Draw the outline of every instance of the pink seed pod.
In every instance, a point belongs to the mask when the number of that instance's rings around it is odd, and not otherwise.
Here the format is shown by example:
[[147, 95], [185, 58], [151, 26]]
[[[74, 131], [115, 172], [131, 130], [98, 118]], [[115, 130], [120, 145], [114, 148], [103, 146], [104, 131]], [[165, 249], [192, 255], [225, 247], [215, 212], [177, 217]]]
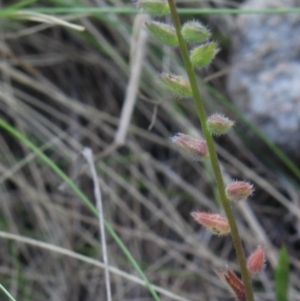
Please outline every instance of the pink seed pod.
[[224, 217], [218, 214], [209, 213], [203, 212], [192, 212], [191, 214], [195, 221], [197, 222], [208, 229], [212, 232], [217, 235], [224, 235], [230, 233], [230, 227], [227, 219]]
[[252, 194], [254, 190], [253, 185], [245, 181], [236, 181], [231, 183], [227, 186], [225, 191], [227, 196], [229, 200], [234, 201], [238, 201], [246, 198]]
[[205, 140], [201, 139], [197, 139], [190, 136], [182, 133], [179, 133], [174, 136], [171, 139], [172, 142], [179, 146], [183, 149], [188, 153], [198, 160], [208, 158], [209, 156], [208, 148]]
[[227, 286], [238, 301], [246, 301], [246, 295], [245, 288], [243, 283], [232, 270], [227, 267], [225, 268], [227, 269], [221, 269], [216, 272], [219, 277]]
[[265, 261], [265, 251], [263, 247], [259, 245], [255, 250], [249, 257], [247, 260], [247, 267], [250, 273], [253, 274], [260, 272], [263, 269]]

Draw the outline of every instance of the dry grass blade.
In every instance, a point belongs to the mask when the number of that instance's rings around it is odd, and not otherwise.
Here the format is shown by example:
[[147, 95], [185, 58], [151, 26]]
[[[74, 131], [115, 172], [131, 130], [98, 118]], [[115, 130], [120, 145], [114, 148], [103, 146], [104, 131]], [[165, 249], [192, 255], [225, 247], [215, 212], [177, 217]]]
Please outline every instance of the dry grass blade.
[[34, 12], [26, 11], [18, 11], [16, 15], [22, 18], [32, 21], [34, 21], [42, 23], [53, 24], [66, 27], [75, 30], [80, 31], [84, 31], [85, 29], [83, 26], [77, 25], [69, 22], [57, 17], [49, 15]]
[[91, 149], [89, 148], [85, 148], [82, 152], [87, 161], [91, 171], [94, 185], [94, 191], [97, 207], [97, 209], [99, 213], [99, 228], [101, 237], [102, 253], [105, 271], [105, 278], [107, 298], [107, 301], [111, 301], [111, 291], [109, 271], [108, 262], [107, 246], [106, 239], [104, 224], [104, 216], [102, 200], [101, 193], [96, 170], [94, 163], [93, 154]]
[[147, 32], [143, 29], [145, 22], [150, 18], [146, 15], [139, 15], [135, 18], [133, 36], [131, 40], [131, 44], [130, 61], [131, 61], [129, 82], [127, 87], [126, 94], [123, 106], [119, 125], [116, 134], [114, 142], [118, 145], [124, 145], [126, 137], [137, 97], [143, 63], [145, 59], [145, 55], [147, 38]]

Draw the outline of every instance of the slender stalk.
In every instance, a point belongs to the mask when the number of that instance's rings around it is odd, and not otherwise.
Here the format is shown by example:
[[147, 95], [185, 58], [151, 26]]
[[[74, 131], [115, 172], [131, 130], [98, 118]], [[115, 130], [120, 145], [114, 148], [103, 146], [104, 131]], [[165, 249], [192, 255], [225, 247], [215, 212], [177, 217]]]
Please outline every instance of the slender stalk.
[[231, 228], [231, 234], [236, 252], [246, 293], [246, 297], [248, 301], [254, 301], [254, 297], [253, 292], [251, 279], [247, 269], [246, 262], [242, 245], [238, 230], [233, 213], [230, 203], [226, 196], [224, 183], [219, 163], [212, 136], [206, 126], [206, 122], [207, 118], [202, 99], [198, 87], [195, 72], [189, 57], [187, 46], [181, 34], [181, 25], [174, 0], [168, 0], [173, 21], [176, 29], [176, 33], [178, 38], [180, 51], [184, 62], [185, 68], [189, 78], [193, 93], [195, 103], [204, 136], [206, 140], [215, 177], [222, 204]]

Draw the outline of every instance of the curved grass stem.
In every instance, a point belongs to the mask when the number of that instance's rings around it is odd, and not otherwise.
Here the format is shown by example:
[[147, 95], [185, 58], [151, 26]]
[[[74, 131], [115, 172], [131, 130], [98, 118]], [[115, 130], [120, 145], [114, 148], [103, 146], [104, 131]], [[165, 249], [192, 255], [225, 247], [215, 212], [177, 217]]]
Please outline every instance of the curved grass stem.
[[187, 74], [189, 78], [198, 115], [204, 136], [206, 140], [210, 156], [212, 166], [216, 181], [217, 186], [220, 196], [221, 201], [231, 229], [231, 234], [236, 252], [239, 264], [243, 282], [245, 287], [247, 301], [254, 301], [253, 289], [251, 279], [246, 264], [243, 248], [234, 215], [229, 201], [226, 196], [224, 183], [219, 163], [212, 136], [206, 126], [206, 122], [207, 118], [202, 99], [198, 87], [195, 72], [189, 57], [189, 55], [186, 43], [181, 33], [181, 23], [179, 18], [174, 0], [168, 0], [172, 17], [178, 38], [180, 51], [182, 56]]

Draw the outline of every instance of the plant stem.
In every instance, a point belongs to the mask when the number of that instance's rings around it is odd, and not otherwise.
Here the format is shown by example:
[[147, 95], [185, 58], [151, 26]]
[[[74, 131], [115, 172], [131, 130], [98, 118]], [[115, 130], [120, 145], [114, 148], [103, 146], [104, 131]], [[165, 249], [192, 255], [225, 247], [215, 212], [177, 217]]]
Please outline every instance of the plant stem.
[[181, 25], [174, 0], [168, 0], [173, 21], [176, 29], [176, 33], [178, 38], [180, 51], [184, 62], [185, 68], [189, 78], [193, 93], [195, 103], [204, 136], [206, 140], [215, 177], [222, 204], [228, 220], [231, 230], [231, 234], [236, 252], [246, 293], [246, 297], [248, 301], [254, 301], [254, 297], [253, 292], [251, 279], [246, 266], [246, 262], [242, 245], [238, 230], [233, 213], [230, 203], [226, 196], [224, 183], [219, 163], [212, 136], [206, 126], [206, 122], [207, 118], [202, 99], [198, 87], [195, 72], [189, 57], [187, 46], [181, 32]]

